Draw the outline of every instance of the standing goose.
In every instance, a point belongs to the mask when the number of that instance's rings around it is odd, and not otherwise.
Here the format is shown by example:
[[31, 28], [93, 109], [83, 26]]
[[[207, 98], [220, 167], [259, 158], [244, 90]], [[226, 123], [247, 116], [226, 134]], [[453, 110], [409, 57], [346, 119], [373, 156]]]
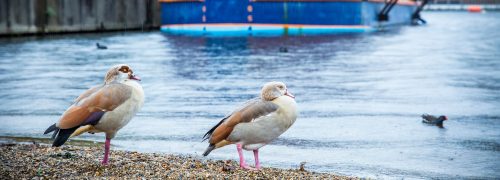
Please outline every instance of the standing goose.
[[58, 147], [64, 144], [70, 136], [77, 136], [85, 132], [93, 133], [102, 132], [106, 133], [105, 150], [104, 158], [101, 164], [105, 165], [108, 163], [108, 159], [110, 144], [110, 140], [115, 137], [118, 130], [125, 126], [142, 106], [144, 102], [144, 93], [142, 87], [138, 82], [140, 78], [134, 75], [132, 69], [127, 64], [120, 64], [110, 68], [105, 77], [103, 84], [89, 89], [79, 96], [75, 101], [63, 114], [59, 121], [48, 128], [43, 134], [47, 134], [54, 131], [52, 138], [54, 139], [52, 147]]
[[275, 139], [287, 130], [295, 121], [297, 117], [297, 112], [296, 103], [292, 94], [287, 89], [284, 83], [280, 82], [268, 82], [263, 87], [259, 98], [255, 98], [246, 102], [243, 107], [236, 110], [228, 116], [224, 118], [204, 135], [204, 140], [209, 139], [209, 146], [203, 154], [205, 157], [213, 150], [231, 144], [236, 144], [237, 149], [240, 161], [240, 167], [246, 169], [254, 169], [246, 164], [243, 155], [242, 149], [249, 150], [253, 150], [255, 161], [255, 169], [259, 171], [260, 167], [258, 156], [258, 150]]

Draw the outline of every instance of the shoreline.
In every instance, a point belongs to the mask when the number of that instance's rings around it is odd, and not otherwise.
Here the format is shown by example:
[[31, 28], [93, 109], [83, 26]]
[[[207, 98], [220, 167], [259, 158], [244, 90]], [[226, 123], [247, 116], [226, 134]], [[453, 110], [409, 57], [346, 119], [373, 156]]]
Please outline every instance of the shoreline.
[[1, 161], [0, 176], [1, 179], [50, 179], [69, 178], [73, 179], [100, 178], [109, 178], [113, 179], [123, 177], [132, 178], [205, 179], [232, 179], [236, 178], [255, 179], [291, 178], [306, 179], [356, 179], [358, 178], [338, 175], [330, 173], [321, 173], [298, 169], [284, 169], [268, 167], [264, 167], [259, 171], [249, 171], [240, 169], [238, 162], [231, 160], [220, 160], [202, 159], [198, 157], [186, 155], [177, 155], [158, 153], [143, 153], [132, 151], [111, 150], [109, 165], [105, 166], [100, 165], [100, 161], [103, 157], [102, 143], [95, 143], [91, 141], [73, 141], [67, 145], [55, 149], [45, 142], [51, 139], [20, 137], [12, 137], [0, 136], [0, 157]]

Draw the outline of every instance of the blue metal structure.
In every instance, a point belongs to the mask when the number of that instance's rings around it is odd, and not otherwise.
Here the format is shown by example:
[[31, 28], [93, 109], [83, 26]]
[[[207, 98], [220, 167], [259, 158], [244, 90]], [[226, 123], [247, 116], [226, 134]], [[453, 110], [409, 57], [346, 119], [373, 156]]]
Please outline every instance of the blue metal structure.
[[388, 21], [378, 21], [378, 15], [386, 2], [377, 0], [371, 1], [359, 0], [240, 0], [161, 0], [162, 32], [174, 34], [219, 36], [274, 35], [289, 35], [322, 34], [353, 32], [365, 32], [372, 31], [381, 26], [411, 24], [412, 15], [417, 8], [417, 3], [413, 1], [398, 2], [388, 14]]

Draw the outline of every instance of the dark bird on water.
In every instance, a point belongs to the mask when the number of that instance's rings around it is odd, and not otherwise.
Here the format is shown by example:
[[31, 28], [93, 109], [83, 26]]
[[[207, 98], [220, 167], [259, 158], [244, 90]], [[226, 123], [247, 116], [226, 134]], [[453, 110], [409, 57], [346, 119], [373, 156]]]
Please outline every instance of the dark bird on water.
[[443, 122], [449, 119], [446, 116], [442, 115], [438, 117], [427, 114], [424, 114], [420, 117], [422, 117], [422, 122], [425, 123], [440, 126], [438, 127], [443, 128]]
[[279, 52], [285, 53], [289, 51], [288, 50], [286, 47], [280, 47], [279, 50]]
[[97, 49], [107, 49], [107, 46], [97, 43], [96, 42]]

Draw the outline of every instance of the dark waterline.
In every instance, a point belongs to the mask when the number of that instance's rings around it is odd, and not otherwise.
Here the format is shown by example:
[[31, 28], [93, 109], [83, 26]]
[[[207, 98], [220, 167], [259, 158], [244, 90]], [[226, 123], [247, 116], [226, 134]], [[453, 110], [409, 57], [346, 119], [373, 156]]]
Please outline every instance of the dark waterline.
[[[257, 95], [262, 84], [272, 80], [284, 81], [295, 95], [301, 112], [299, 118], [292, 128], [271, 144], [261, 149], [261, 161], [264, 166], [295, 168], [303, 161], [307, 162], [306, 167], [312, 170], [375, 178], [500, 178], [500, 20], [500, 13], [471, 14], [465, 13], [442, 13], [428, 12], [423, 15], [430, 24], [424, 26], [406, 27], [368, 34], [298, 37], [199, 38], [191, 37], [167, 36], [157, 32], [139, 33], [112, 33], [0, 39], [0, 129], [0, 136], [19, 136], [42, 137], [43, 130], [58, 119], [60, 115], [78, 95], [91, 86], [101, 83], [106, 70], [113, 64], [128, 63], [141, 78], [146, 95], [146, 104], [130, 124], [120, 131], [112, 143], [114, 148], [138, 151], [201, 155], [207, 144], [200, 142], [203, 134], [233, 108], [242, 102]], [[422, 124], [418, 115], [423, 113], [448, 115], [444, 130]], [[212, 152], [210, 158], [238, 160], [235, 147], [229, 146]], [[103, 141], [103, 135], [82, 135], [82, 139]], [[107, 45], [108, 50], [96, 50], [95, 42]], [[252, 153], [246, 153], [247, 161], [252, 164]], [[287, 47], [288, 53], [280, 52], [280, 47]]]

